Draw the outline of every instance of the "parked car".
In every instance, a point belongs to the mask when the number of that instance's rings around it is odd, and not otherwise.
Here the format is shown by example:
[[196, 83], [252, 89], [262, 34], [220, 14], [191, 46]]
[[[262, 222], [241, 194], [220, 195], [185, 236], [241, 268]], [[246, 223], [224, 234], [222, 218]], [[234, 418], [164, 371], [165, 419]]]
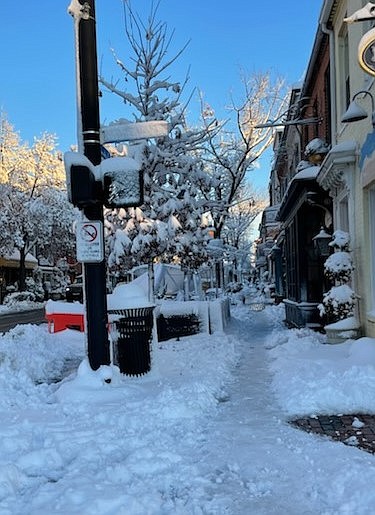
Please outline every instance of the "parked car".
[[69, 302], [78, 301], [82, 303], [83, 301], [83, 281], [82, 276], [76, 277], [76, 281], [67, 286], [65, 292], [66, 296], [66, 300]]

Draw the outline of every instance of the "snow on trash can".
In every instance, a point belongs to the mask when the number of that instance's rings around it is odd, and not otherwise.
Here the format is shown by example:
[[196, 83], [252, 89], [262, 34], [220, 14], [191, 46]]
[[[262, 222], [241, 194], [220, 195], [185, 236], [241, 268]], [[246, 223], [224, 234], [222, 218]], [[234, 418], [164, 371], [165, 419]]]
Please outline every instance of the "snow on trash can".
[[116, 316], [112, 323], [115, 329], [114, 334], [114, 362], [119, 366], [120, 372], [129, 376], [137, 376], [142, 375], [150, 371], [151, 367], [151, 347], [153, 327], [153, 313], [154, 307], [138, 307], [118, 310], [112, 310], [108, 313]]
[[111, 338], [112, 342], [112, 360], [114, 364], [118, 365], [121, 373], [131, 376], [143, 375], [151, 370], [151, 348], [154, 318], [153, 313], [155, 305], [148, 300], [148, 292], [147, 273], [140, 277], [127, 284], [119, 284], [114, 288], [113, 293], [107, 296]]

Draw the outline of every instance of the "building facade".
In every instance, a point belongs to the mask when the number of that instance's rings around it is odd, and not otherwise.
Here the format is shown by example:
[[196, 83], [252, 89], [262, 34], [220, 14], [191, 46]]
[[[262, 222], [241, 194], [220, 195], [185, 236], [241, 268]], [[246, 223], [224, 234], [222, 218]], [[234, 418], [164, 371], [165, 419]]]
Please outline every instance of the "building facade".
[[[275, 262], [278, 250], [282, 249], [281, 267], [284, 280], [277, 280], [277, 267], [270, 268], [286, 307], [286, 324], [297, 327], [308, 326], [324, 327], [325, 320], [320, 317], [317, 307], [329, 287], [323, 273], [325, 259], [314, 246], [315, 238], [320, 229], [330, 234], [339, 229], [350, 234], [351, 254], [355, 267], [351, 286], [358, 296], [355, 314], [364, 335], [375, 337], [375, 151], [374, 112], [375, 77], [360, 67], [358, 58], [361, 41], [365, 40], [371, 51], [371, 31], [375, 25], [375, 18], [349, 22], [353, 14], [358, 18], [368, 2], [360, 0], [324, 0], [322, 6], [314, 44], [303, 83], [291, 92], [290, 111], [291, 117], [300, 123], [284, 126], [282, 133], [276, 133], [275, 157], [270, 176], [270, 206], [279, 205], [277, 217], [281, 224], [279, 235], [275, 239]], [[360, 120], [341, 120], [354, 99], [369, 116]], [[311, 148], [320, 142], [322, 151], [315, 155]], [[296, 101], [298, 106], [296, 118]]]

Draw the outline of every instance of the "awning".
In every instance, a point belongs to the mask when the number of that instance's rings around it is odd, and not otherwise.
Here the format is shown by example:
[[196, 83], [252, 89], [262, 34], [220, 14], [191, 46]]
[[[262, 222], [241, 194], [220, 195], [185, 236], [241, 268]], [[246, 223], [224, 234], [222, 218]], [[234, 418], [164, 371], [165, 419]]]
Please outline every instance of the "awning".
[[318, 191], [320, 188], [316, 180], [317, 177], [320, 170], [320, 166], [313, 166], [304, 169], [296, 174], [289, 183], [281, 203], [278, 214], [278, 218], [280, 221], [284, 221], [290, 216], [292, 212], [296, 212], [305, 201], [305, 194], [312, 191]]
[[[0, 267], [11, 268], [19, 268], [20, 258], [20, 254], [18, 250], [14, 250], [12, 253], [6, 256], [0, 256]], [[38, 267], [38, 260], [31, 254], [27, 252], [25, 262], [25, 269], [34, 269]]]

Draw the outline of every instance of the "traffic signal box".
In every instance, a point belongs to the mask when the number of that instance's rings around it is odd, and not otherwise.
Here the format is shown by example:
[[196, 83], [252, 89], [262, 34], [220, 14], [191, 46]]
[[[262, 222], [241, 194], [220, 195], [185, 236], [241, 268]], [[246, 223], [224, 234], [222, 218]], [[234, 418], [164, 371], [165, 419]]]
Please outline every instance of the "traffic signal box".
[[68, 200], [76, 207], [83, 208], [98, 201], [98, 194], [95, 176], [89, 167], [82, 165], [76, 165], [72, 164], [67, 175], [67, 180]]
[[103, 160], [100, 166], [103, 186], [103, 191], [104, 205], [109, 208], [117, 208], [136, 207], [142, 205], [143, 201], [143, 175], [140, 169], [139, 163], [135, 160], [129, 157], [113, 157], [109, 159]]
[[81, 209], [93, 204], [99, 203], [103, 204], [108, 208], [119, 208], [136, 207], [142, 205], [143, 201], [143, 175], [140, 169], [139, 163], [133, 159], [128, 157], [114, 157], [103, 160], [100, 165], [94, 166], [84, 155], [73, 152], [67, 152], [64, 156], [68, 197], [68, 200], [74, 205]]

